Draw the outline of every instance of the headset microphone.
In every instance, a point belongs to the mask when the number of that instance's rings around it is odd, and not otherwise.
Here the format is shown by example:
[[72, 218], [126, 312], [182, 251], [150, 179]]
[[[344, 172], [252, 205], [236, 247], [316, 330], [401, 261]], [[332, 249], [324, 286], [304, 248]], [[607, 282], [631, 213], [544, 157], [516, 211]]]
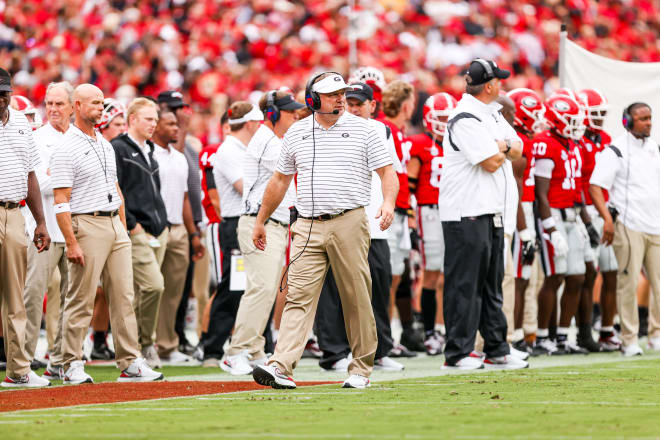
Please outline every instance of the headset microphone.
[[313, 110], [313, 113], [322, 114], [332, 114], [336, 115], [339, 114], [339, 110], [336, 109], [331, 112], [323, 112], [315, 110]]

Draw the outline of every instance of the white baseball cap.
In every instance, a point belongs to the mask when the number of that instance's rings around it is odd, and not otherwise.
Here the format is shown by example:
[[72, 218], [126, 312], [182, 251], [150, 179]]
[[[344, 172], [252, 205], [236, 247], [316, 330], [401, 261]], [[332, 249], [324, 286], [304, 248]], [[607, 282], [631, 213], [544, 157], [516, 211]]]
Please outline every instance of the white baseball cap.
[[344, 90], [348, 89], [352, 90], [352, 87], [346, 84], [342, 76], [333, 72], [332, 74], [315, 83], [312, 88], [314, 92], [323, 94], [327, 93], [331, 93], [335, 92], [339, 90]]

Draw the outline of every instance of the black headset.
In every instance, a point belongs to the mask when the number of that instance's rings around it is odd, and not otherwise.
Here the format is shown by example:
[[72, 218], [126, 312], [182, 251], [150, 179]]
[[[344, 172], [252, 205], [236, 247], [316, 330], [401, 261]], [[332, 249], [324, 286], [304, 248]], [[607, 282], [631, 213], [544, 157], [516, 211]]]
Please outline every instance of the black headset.
[[266, 114], [266, 118], [274, 124], [280, 119], [280, 110], [276, 103], [276, 96], [277, 90], [273, 90], [267, 93]]
[[311, 78], [308, 82], [306, 86], [305, 93], [305, 104], [312, 112], [316, 112], [320, 110], [321, 106], [321, 100], [319, 94], [313, 90], [313, 86], [317, 79], [321, 76], [327, 73], [335, 74], [341, 76], [341, 74], [337, 72], [333, 71], [325, 71], [317, 74]]
[[484, 60], [485, 59], [478, 58], [474, 60], [483, 66], [485, 70], [486, 74], [486, 82], [492, 80], [495, 76], [492, 67], [488, 61]]
[[650, 108], [647, 103], [639, 102], [634, 102], [624, 109], [622, 117], [622, 123], [625, 129], [629, 131], [633, 130], [634, 124], [634, 120], [630, 112], [632, 111], [632, 107], [637, 106], [645, 106]]

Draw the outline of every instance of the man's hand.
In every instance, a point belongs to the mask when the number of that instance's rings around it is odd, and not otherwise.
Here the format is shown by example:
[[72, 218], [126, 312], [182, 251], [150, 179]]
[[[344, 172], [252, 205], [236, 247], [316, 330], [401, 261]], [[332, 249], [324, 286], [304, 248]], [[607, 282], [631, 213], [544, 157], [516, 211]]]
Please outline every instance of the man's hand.
[[535, 243], [535, 234], [529, 229], [525, 229], [519, 232], [519, 236], [522, 243], [522, 261], [523, 265], [531, 265], [534, 260], [536, 248]]
[[505, 140], [498, 140], [496, 141], [500, 152], [504, 153], [507, 151], [508, 147]]
[[614, 236], [615, 229], [613, 221], [610, 219], [606, 219], [603, 228], [603, 235], [601, 241], [608, 246], [612, 244]]
[[138, 223], [136, 223], [136, 226], [128, 232], [130, 232], [130, 235], [134, 235], [139, 233], [143, 231], [143, 230], [140, 224]]
[[393, 220], [394, 216], [394, 206], [389, 203], [384, 202], [379, 209], [375, 218], [378, 219], [380, 218], [381, 220], [379, 225], [381, 230], [383, 231], [389, 228]]
[[67, 258], [70, 262], [74, 264], [78, 264], [84, 267], [84, 256], [82, 250], [79, 245], [76, 240], [76, 242], [66, 245], [66, 252]]
[[263, 252], [265, 249], [267, 244], [266, 235], [265, 224], [257, 222], [254, 227], [252, 237], [253, 242], [255, 247]]
[[195, 235], [194, 235], [191, 240], [191, 244], [193, 249], [192, 261], [195, 262], [199, 260], [203, 257], [205, 252], [205, 248], [202, 244], [199, 236]]
[[51, 242], [51, 239], [47, 231], [45, 223], [41, 223], [36, 226], [34, 231], [34, 235], [33, 242], [37, 249], [39, 253], [48, 250]]
[[555, 256], [559, 257], [566, 256], [568, 253], [569, 247], [563, 235], [559, 231], [555, 230], [550, 236], [552, 245], [553, 245]]

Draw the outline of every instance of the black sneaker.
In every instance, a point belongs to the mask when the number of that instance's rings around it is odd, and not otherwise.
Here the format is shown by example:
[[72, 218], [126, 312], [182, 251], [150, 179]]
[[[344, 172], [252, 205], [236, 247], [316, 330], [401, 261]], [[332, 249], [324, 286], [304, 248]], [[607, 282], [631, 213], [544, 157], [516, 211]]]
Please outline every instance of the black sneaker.
[[557, 341], [557, 354], [564, 354], [568, 355], [579, 354], [585, 355], [590, 354], [588, 350], [582, 347], [573, 344], [566, 340], [567, 341]]
[[186, 341], [185, 343], [179, 344], [179, 346], [178, 351], [185, 354], [190, 356], [194, 353], [195, 349], [195, 346]]
[[548, 354], [546, 351], [537, 349], [532, 345], [528, 344], [523, 338], [522, 340], [518, 341], [512, 343], [513, 348], [520, 351], [528, 353], [530, 356], [534, 357], [539, 356], [543, 354]]
[[398, 344], [393, 347], [388, 354], [388, 357], [397, 358], [409, 358], [416, 357], [417, 355], [418, 354], [409, 350], [404, 346], [400, 344]]
[[106, 343], [105, 343], [98, 347], [94, 347], [91, 352], [91, 356], [90, 356], [92, 360], [115, 360], [115, 353], [110, 349]]
[[406, 347], [408, 350], [416, 352], [426, 352], [426, 348], [424, 344], [423, 337], [420, 333], [416, 331], [412, 328], [408, 328], [403, 330], [400, 340], [400, 344]]
[[558, 347], [553, 341], [548, 338], [538, 338], [535, 342], [533, 347], [534, 351], [540, 355], [552, 355], [563, 354], [558, 352]]

